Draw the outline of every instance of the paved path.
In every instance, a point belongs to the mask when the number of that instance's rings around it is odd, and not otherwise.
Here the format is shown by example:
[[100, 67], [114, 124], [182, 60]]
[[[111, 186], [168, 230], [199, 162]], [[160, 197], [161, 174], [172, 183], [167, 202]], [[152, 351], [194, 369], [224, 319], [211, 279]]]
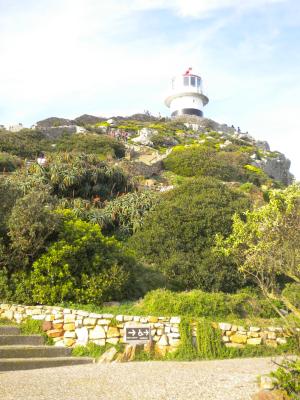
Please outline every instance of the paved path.
[[188, 362], [137, 362], [118, 364], [95, 364], [78, 366], [51, 368], [27, 371], [4, 372], [0, 373], [0, 398], [4, 400], [51, 400], [55, 399], [64, 400], [191, 400], [249, 400], [252, 394], [257, 393], [256, 379], [259, 374], [267, 373], [274, 367], [270, 358], [258, 358], [254, 359], [240, 359], [216, 361]]

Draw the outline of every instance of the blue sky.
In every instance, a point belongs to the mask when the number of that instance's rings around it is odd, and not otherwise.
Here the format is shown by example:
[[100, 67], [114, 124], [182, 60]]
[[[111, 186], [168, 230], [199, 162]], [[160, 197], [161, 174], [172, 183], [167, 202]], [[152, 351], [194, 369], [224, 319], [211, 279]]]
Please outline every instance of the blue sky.
[[154, 114], [168, 115], [169, 110], [163, 105], [163, 99], [168, 89], [171, 77], [191, 66], [202, 73], [205, 91], [211, 101], [205, 109], [205, 115], [217, 121], [235, 125], [259, 139], [268, 140], [272, 149], [284, 152], [292, 161], [291, 171], [300, 179], [299, 137], [300, 132], [300, 2], [296, 0], [48, 0], [0, 0], [0, 124], [23, 122], [27, 127], [41, 119], [51, 116], [72, 118], [85, 113], [104, 116], [125, 115], [149, 110]]

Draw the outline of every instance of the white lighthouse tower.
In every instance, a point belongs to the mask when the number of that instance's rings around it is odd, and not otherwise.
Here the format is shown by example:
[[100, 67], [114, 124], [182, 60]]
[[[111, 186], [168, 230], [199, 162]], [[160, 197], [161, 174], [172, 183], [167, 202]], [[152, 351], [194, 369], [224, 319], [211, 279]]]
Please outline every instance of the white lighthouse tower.
[[192, 68], [189, 68], [184, 74], [176, 76], [172, 80], [172, 90], [169, 96], [165, 100], [166, 106], [170, 108], [172, 117], [184, 115], [194, 115], [199, 117], [203, 117], [203, 108], [209, 101], [208, 97], [203, 94], [202, 89], [202, 80], [200, 76], [192, 72]]

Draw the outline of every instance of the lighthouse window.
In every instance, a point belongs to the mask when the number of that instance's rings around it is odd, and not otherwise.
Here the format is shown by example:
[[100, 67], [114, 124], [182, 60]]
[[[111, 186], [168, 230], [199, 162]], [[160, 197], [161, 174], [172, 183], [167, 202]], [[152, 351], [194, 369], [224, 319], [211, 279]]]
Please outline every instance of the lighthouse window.
[[193, 75], [191, 78], [191, 86], [195, 86], [196, 84], [196, 79]]
[[189, 78], [190, 77], [186, 76], [184, 78], [184, 86], [189, 86]]
[[200, 87], [201, 83], [201, 80], [198, 76], [197, 78], [197, 87]]

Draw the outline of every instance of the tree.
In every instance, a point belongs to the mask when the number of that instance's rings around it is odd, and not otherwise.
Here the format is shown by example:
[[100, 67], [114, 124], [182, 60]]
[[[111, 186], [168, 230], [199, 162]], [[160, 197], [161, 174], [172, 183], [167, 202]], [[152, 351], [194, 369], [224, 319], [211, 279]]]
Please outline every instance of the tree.
[[[268, 299], [282, 301], [285, 305], [296, 317], [300, 319], [299, 295], [300, 287], [300, 187], [297, 183], [283, 190], [275, 190], [270, 193], [270, 202], [259, 209], [245, 212], [245, 219], [235, 215], [233, 225], [233, 232], [225, 242], [218, 241], [227, 254], [234, 255], [240, 266], [240, 271], [254, 280]], [[283, 291], [283, 279], [294, 283], [293, 287], [289, 286]]]
[[197, 178], [165, 194], [158, 206], [148, 213], [144, 220], [141, 228], [135, 232], [128, 242], [130, 246], [142, 260], [164, 274], [167, 285], [179, 290], [198, 288], [205, 290], [214, 290], [235, 291], [241, 284], [239, 276], [234, 263], [224, 262], [213, 250], [215, 234], [220, 233], [226, 236], [231, 232], [232, 216], [235, 212], [243, 212], [249, 205], [248, 200], [240, 193], [229, 188], [222, 183], [212, 178]]

